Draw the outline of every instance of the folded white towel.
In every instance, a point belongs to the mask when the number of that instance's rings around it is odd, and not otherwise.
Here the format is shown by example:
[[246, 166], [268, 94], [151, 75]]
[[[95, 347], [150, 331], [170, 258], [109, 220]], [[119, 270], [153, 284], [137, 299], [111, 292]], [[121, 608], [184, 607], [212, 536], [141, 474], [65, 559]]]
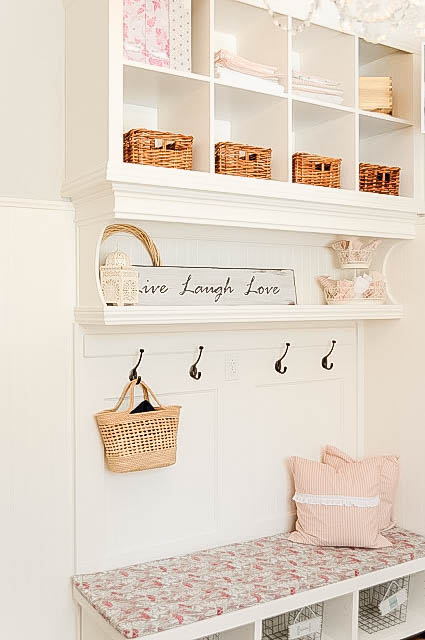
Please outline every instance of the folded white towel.
[[225, 83], [234, 86], [250, 90], [282, 96], [285, 92], [284, 86], [278, 83], [278, 78], [261, 78], [225, 68], [215, 65], [215, 77]]
[[314, 93], [314, 94], [297, 89], [296, 91], [294, 88], [294, 94], [300, 95], [312, 99], [320, 100], [326, 102], [334, 104], [343, 104], [343, 96], [336, 96], [323, 93]]
[[329, 88], [333, 87], [335, 88], [341, 86], [341, 82], [335, 81], [317, 76], [303, 73], [295, 71], [293, 71], [293, 79], [307, 84], [313, 84], [311, 85], [317, 84], [329, 87]]
[[317, 93], [324, 94], [332, 96], [339, 96], [343, 97], [345, 93], [341, 90], [333, 89], [325, 89], [317, 87], [304, 85], [299, 85], [293, 82], [293, 89], [299, 91], [303, 91], [309, 93], [315, 94]]

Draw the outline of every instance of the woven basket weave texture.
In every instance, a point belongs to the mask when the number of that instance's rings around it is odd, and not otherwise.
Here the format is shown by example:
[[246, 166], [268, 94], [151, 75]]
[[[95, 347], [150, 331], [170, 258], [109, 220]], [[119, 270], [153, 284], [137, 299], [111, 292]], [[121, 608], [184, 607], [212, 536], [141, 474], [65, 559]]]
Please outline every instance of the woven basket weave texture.
[[163, 167], [190, 170], [192, 169], [192, 156], [193, 136], [188, 136], [180, 134], [143, 129], [133, 129], [123, 134], [123, 162]]
[[[138, 380], [133, 380], [125, 386], [120, 398], [114, 408], [97, 413], [95, 417], [103, 441], [108, 468], [112, 471], [119, 473], [137, 471], [169, 466], [176, 463], [177, 438], [180, 410], [180, 406], [163, 406], [150, 388], [144, 381], [140, 381], [145, 400], [152, 398], [158, 405], [154, 411], [131, 414], [134, 407], [134, 391]], [[130, 397], [128, 410], [118, 411], [128, 393]]]

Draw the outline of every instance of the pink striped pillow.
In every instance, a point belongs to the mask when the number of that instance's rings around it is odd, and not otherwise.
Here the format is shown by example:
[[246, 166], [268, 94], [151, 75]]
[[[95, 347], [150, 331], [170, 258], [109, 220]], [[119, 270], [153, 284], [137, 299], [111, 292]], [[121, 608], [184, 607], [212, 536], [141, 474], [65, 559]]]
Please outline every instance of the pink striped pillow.
[[344, 464], [338, 471], [329, 465], [293, 456], [289, 460], [295, 483], [295, 493], [294, 498], [297, 508], [296, 530], [290, 534], [289, 539], [295, 542], [325, 546], [342, 546], [372, 548], [388, 547], [392, 544], [379, 533], [379, 468], [374, 461], [367, 460], [354, 464]]
[[[399, 477], [399, 456], [387, 456], [380, 456], [369, 458], [378, 466], [380, 473], [380, 504], [378, 508], [379, 514], [379, 531], [385, 531], [396, 525], [392, 518], [392, 512], [396, 494]], [[323, 462], [330, 465], [338, 470], [345, 464], [358, 464], [355, 460], [345, 453], [333, 446], [327, 445], [324, 451]]]

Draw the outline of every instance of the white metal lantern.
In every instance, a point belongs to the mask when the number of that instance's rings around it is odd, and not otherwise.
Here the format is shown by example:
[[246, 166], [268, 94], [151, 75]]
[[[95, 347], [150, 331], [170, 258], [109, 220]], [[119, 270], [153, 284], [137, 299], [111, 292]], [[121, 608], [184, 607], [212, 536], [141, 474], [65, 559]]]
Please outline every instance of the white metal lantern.
[[100, 266], [100, 281], [105, 304], [122, 306], [127, 305], [134, 305], [138, 303], [138, 274], [136, 268], [131, 266], [129, 257], [124, 252], [117, 250], [107, 256], [104, 266]]

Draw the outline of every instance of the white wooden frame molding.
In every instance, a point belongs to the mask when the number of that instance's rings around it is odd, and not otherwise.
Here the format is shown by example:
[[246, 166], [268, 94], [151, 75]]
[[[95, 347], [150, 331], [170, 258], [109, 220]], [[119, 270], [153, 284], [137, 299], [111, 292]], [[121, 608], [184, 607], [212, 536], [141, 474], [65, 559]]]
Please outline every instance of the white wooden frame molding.
[[[414, 239], [416, 232], [417, 213], [424, 208], [422, 202], [416, 202], [409, 198], [354, 192], [270, 181], [265, 185], [251, 179], [151, 167], [122, 166], [118, 180], [108, 170], [108, 180], [100, 176], [101, 170], [89, 178], [64, 186], [64, 195], [72, 196], [76, 209], [76, 219], [80, 224], [102, 220], [152, 221], [292, 231], [356, 235], [389, 238]], [[167, 184], [163, 185], [166, 171]]]
[[[255, 636], [255, 640], [261, 640], [261, 621], [268, 618], [308, 605], [337, 598], [349, 594], [353, 594], [353, 605], [357, 605], [359, 590], [407, 575], [412, 575], [425, 570], [425, 559], [423, 558], [373, 572], [337, 583], [306, 591], [270, 602], [255, 605], [241, 610], [215, 617], [199, 622], [181, 626], [161, 632], [144, 636], [145, 640], [195, 640], [200, 639], [204, 636], [229, 630], [242, 626], [252, 624], [258, 632]], [[412, 616], [412, 622], [408, 618], [407, 622], [386, 630], [383, 637], [380, 632], [373, 634], [373, 637], [388, 640], [400, 640], [423, 630], [425, 623], [425, 611], [423, 616]], [[73, 592], [75, 601], [82, 609], [83, 613], [87, 613], [104, 633], [104, 637], [113, 640], [123, 640], [123, 636], [104, 619], [74, 587]], [[357, 606], [353, 606], [352, 615], [352, 638], [344, 638], [344, 640], [355, 640], [361, 635], [357, 633]]]
[[149, 326], [160, 325], [181, 325], [240, 323], [329, 321], [334, 321], [400, 319], [403, 315], [403, 305], [346, 304], [348, 305], [321, 305], [277, 306], [266, 305], [262, 306], [199, 306], [177, 307], [173, 306], [119, 307], [106, 307], [102, 309], [90, 308], [77, 308], [75, 312], [76, 321], [82, 325], [103, 325], [108, 326], [141, 325]]

